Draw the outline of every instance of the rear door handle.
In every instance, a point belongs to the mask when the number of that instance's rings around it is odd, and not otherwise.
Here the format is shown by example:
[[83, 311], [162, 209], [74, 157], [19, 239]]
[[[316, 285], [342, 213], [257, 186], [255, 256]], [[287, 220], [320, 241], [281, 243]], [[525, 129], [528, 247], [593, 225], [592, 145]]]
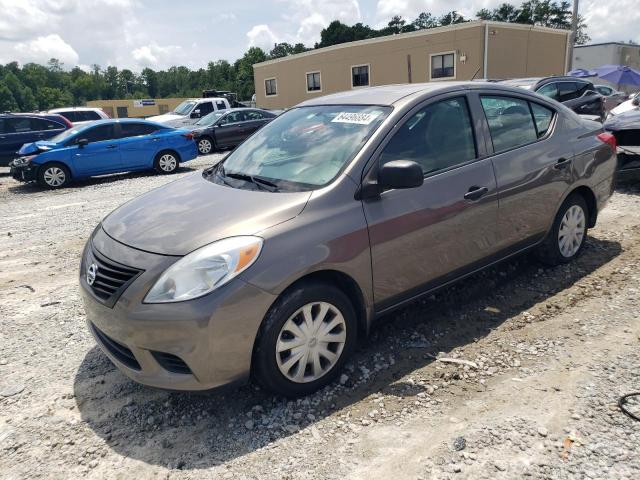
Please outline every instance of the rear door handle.
[[561, 158], [555, 163], [554, 168], [559, 170], [563, 169], [567, 167], [571, 164], [571, 159]]
[[477, 200], [479, 199], [487, 193], [488, 193], [489, 189], [485, 187], [472, 186], [464, 196], [464, 199], [469, 200]]

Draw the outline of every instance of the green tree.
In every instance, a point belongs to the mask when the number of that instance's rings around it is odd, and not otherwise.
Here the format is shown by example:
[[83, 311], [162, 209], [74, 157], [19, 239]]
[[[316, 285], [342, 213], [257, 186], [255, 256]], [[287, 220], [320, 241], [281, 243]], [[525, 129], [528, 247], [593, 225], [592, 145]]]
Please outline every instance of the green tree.
[[0, 113], [9, 111], [14, 112], [19, 110], [18, 104], [17, 104], [10, 89], [0, 81]]

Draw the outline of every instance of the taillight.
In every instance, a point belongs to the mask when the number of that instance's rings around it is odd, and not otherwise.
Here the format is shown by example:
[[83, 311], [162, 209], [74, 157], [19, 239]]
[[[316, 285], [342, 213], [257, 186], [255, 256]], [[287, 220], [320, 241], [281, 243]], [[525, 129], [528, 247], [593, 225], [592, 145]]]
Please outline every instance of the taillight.
[[599, 134], [598, 133], [597, 138], [604, 143], [609, 145], [613, 150], [615, 153], [617, 149], [617, 143], [616, 139], [614, 135], [608, 132], [603, 132]]
[[189, 132], [190, 133], [186, 133], [182, 134], [182, 136], [190, 140], [193, 140], [194, 136], [193, 133]]

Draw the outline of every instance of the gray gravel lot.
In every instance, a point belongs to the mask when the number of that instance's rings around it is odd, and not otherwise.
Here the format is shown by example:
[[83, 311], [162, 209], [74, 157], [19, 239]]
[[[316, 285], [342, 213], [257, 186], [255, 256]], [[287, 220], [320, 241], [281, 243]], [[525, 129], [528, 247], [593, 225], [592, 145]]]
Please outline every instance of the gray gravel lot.
[[640, 389], [640, 182], [621, 185], [591, 234], [582, 256], [572, 264], [548, 270], [527, 255], [502, 264], [381, 320], [337, 383], [305, 399], [290, 401], [268, 395], [252, 386], [208, 394], [169, 393], [134, 384], [116, 370], [94, 344], [84, 325], [84, 314], [78, 293], [77, 272], [82, 247], [95, 225], [114, 208], [141, 193], [201, 169], [221, 156], [213, 155], [188, 163], [177, 175], [129, 174], [93, 179], [53, 193], [0, 175], [0, 200], [4, 208], [0, 229], [0, 478], [231, 478], [235, 479], [454, 478], [640, 478], [640, 424], [623, 415], [615, 405], [619, 395]]

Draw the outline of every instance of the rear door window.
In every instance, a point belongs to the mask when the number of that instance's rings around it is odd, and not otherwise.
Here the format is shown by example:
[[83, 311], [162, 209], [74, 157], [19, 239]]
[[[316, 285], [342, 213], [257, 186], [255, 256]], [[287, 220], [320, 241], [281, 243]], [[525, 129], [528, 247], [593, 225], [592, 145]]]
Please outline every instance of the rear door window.
[[31, 128], [35, 131], [50, 131], [54, 130], [63, 129], [63, 125], [60, 124], [51, 120], [36, 118], [31, 118]]
[[245, 114], [246, 118], [248, 121], [255, 120], [261, 120], [265, 118], [263, 114], [261, 112], [250, 110], [252, 111], [246, 111]]
[[222, 110], [226, 109], [226, 105], [225, 102], [221, 101], [216, 101], [216, 109], [218, 110]]
[[32, 131], [31, 124], [31, 118], [27, 117], [17, 117], [15, 118], [9, 118], [5, 119], [5, 133], [26, 133]]
[[79, 134], [76, 138], [76, 144], [79, 139], [87, 139], [91, 143], [99, 142], [109, 140], [115, 139], [114, 126], [112, 123], [107, 125], [102, 125], [91, 128]]
[[465, 97], [457, 97], [430, 104], [416, 113], [403, 124], [385, 147], [380, 157], [380, 165], [395, 160], [409, 160], [414, 161], [422, 167], [424, 174], [432, 173], [466, 163], [476, 158], [476, 147], [470, 115]]
[[555, 83], [550, 83], [543, 86], [537, 90], [538, 94], [545, 96], [554, 100], [558, 100], [559, 99], [557, 83], [553, 82]]
[[83, 121], [92, 121], [99, 120], [102, 118], [97, 112], [90, 110], [87, 111], [77, 112], [82, 114]]
[[538, 134], [528, 102], [522, 99], [500, 96], [481, 96], [481, 101], [489, 127], [495, 154], [531, 143], [538, 139]]
[[222, 125], [241, 122], [246, 120], [245, 119], [244, 112], [238, 111], [234, 112], [232, 112], [228, 114], [222, 119], [221, 118], [220, 124]]
[[120, 123], [120, 133], [119, 137], [124, 138], [148, 135], [158, 130], [158, 127], [150, 124], [140, 123]]
[[71, 122], [76, 122], [81, 121], [78, 116], [76, 111], [64, 111], [62, 112], [55, 112], [60, 115], [61, 115]]
[[563, 102], [577, 98], [580, 96], [576, 82], [558, 82], [558, 93], [559, 101]]

